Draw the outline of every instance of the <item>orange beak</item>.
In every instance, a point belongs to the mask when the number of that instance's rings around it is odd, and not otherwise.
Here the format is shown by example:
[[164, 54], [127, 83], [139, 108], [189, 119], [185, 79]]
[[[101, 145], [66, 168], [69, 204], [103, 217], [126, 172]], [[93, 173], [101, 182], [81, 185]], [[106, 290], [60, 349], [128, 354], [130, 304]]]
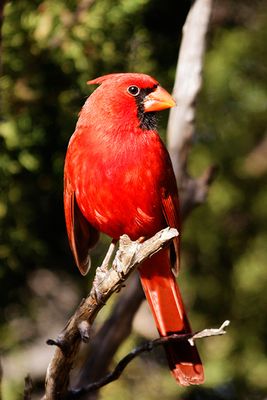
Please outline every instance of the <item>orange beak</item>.
[[143, 103], [145, 112], [159, 111], [162, 110], [173, 107], [176, 104], [174, 100], [170, 94], [164, 89], [160, 86], [158, 86], [157, 89], [146, 96]]

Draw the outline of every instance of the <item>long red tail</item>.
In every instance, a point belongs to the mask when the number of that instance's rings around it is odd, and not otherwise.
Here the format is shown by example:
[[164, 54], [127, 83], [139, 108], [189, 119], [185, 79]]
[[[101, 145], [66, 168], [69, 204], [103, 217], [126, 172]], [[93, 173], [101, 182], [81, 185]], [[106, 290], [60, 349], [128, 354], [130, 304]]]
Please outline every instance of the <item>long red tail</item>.
[[[161, 336], [165, 336], [175, 333], [191, 333], [191, 328], [186, 313], [178, 286], [174, 277], [171, 271], [168, 249], [165, 249], [144, 262], [139, 270], [139, 272], [143, 288], [154, 317], [157, 328]], [[175, 378], [181, 385], [200, 384], [204, 382], [204, 373], [202, 364], [196, 346], [191, 346], [188, 341], [177, 342], [173, 341], [168, 343], [165, 348], [170, 368]]]

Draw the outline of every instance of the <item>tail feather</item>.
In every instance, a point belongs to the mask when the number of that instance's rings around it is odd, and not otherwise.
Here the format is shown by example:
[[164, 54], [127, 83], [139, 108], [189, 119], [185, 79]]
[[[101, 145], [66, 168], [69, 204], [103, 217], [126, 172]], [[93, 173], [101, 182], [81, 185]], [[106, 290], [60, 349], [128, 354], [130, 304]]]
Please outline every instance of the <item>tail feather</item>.
[[[156, 254], [150, 259], [144, 262], [139, 270], [142, 285], [149, 304], [151, 309], [159, 332], [161, 336], [167, 336], [174, 333], [191, 333], [191, 328], [186, 313], [179, 288], [171, 271], [168, 250], [166, 249]], [[204, 380], [204, 373], [202, 364], [196, 346], [191, 346], [188, 341], [174, 341], [168, 343], [164, 346], [171, 371], [178, 383], [184, 386], [192, 384], [201, 384]]]

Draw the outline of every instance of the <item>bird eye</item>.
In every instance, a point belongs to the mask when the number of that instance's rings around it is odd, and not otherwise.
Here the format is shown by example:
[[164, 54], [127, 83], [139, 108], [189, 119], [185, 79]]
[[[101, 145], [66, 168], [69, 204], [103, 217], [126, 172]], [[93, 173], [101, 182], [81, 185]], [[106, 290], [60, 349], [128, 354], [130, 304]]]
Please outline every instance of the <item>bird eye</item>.
[[130, 86], [127, 88], [127, 92], [131, 95], [133, 96], [137, 96], [140, 92], [140, 88], [134, 85]]

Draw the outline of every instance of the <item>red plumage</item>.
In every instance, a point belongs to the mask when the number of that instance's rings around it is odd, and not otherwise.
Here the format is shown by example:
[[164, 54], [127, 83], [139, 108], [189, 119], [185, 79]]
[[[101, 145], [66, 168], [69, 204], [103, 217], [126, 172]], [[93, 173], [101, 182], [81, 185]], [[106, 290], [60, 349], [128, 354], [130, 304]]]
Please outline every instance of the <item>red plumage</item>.
[[[172, 98], [153, 78], [143, 74], [111, 74], [88, 82], [100, 85], [87, 100], [81, 111], [77, 125], [69, 144], [65, 162], [64, 179], [64, 204], [67, 229], [70, 244], [77, 265], [82, 273], [86, 273], [90, 264], [88, 251], [95, 245], [101, 231], [116, 240], [125, 232], [133, 240], [143, 237], [149, 237], [168, 225], [180, 229], [178, 194], [175, 178], [168, 153], [156, 130], [155, 123], [155, 112], [174, 105]], [[172, 269], [179, 270], [179, 239], [175, 238], [170, 249], [163, 250], [144, 262], [139, 269], [141, 281], [161, 337], [173, 333], [185, 333], [191, 331], [177, 284]], [[177, 381], [183, 385], [202, 383], [204, 379], [202, 365], [196, 347], [185, 343], [172, 342], [165, 347], [170, 367]], [[172, 266], [171, 258], [176, 260]]]

